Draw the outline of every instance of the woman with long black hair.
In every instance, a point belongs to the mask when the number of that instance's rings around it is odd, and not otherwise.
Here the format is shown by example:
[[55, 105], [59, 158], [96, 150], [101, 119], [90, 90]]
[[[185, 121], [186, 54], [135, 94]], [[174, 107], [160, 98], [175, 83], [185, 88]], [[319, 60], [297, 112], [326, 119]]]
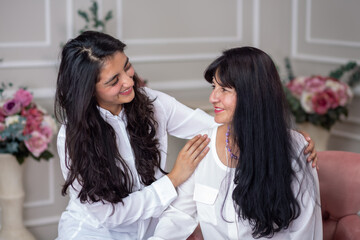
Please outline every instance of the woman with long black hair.
[[261, 50], [251, 47], [242, 47], [228, 50], [210, 64], [204, 74], [207, 81], [212, 84], [213, 89], [209, 100], [213, 104], [216, 122], [223, 125], [204, 131], [211, 139], [210, 151], [200, 163], [192, 176], [178, 188], [178, 197], [162, 215], [152, 240], [158, 239], [175, 240], [185, 239], [192, 233], [199, 222], [205, 240], [222, 239], [250, 239], [257, 238], [322, 240], [322, 225], [317, 172], [305, 162], [305, 157], [302, 153], [307, 144], [303, 136], [297, 132], [292, 130], [287, 104], [280, 79], [275, 65], [269, 56]]

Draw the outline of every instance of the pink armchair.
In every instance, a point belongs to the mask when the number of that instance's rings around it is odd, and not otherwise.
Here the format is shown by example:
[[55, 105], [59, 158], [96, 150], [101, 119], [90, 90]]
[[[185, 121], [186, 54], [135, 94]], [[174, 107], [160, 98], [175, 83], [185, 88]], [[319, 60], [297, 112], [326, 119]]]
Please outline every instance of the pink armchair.
[[360, 240], [360, 217], [356, 214], [360, 209], [360, 154], [356, 153], [339, 151], [324, 151], [318, 153], [319, 164], [319, 170], [318, 172], [320, 185], [321, 205], [323, 221], [323, 240]]

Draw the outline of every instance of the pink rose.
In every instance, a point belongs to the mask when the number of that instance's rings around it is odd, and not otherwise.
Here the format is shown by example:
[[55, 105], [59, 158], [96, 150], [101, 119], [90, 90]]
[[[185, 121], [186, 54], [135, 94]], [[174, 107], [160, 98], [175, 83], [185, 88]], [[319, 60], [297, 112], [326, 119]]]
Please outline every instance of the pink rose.
[[325, 78], [321, 76], [314, 76], [307, 78], [305, 81], [305, 85], [304, 89], [310, 92], [322, 92], [325, 88], [325, 86], [326, 78]]
[[14, 99], [12, 99], [7, 101], [6, 101], [3, 106], [3, 110], [2, 110], [5, 115], [6, 116], [10, 116], [19, 113], [21, 109], [21, 104], [18, 100]]
[[51, 141], [53, 134], [52, 129], [50, 127], [46, 126], [42, 126], [40, 129], [41, 134], [45, 136], [49, 142]]
[[23, 134], [26, 135], [34, 131], [40, 131], [40, 126], [43, 120], [43, 113], [36, 108], [33, 108], [26, 110], [24, 108], [20, 114], [26, 118], [26, 123], [25, 127], [23, 131]]
[[305, 77], [298, 77], [287, 83], [286, 87], [290, 90], [292, 94], [298, 98], [301, 96], [304, 89]]
[[5, 120], [6, 115], [5, 114], [3, 111], [3, 109], [4, 108], [0, 107], [0, 123], [3, 123]]
[[331, 106], [333, 99], [325, 92], [319, 92], [321, 93], [314, 94], [311, 100], [312, 100], [312, 104], [315, 112], [319, 114], [325, 114]]
[[31, 93], [23, 89], [19, 89], [15, 94], [14, 99], [15, 99], [20, 102], [22, 107], [25, 107], [29, 105], [33, 99], [33, 97]]
[[339, 101], [339, 105], [341, 106], [345, 106], [351, 99], [351, 94], [349, 94], [349, 87], [345, 85], [343, 85], [343, 87], [338, 89], [338, 91], [336, 93], [338, 97]]
[[27, 140], [25, 140], [25, 144], [27, 148], [35, 157], [39, 157], [43, 151], [44, 151], [47, 149], [48, 145], [49, 142], [47, 138], [39, 132], [38, 131], [34, 131], [31, 133], [31, 137]]
[[329, 105], [330, 103], [330, 108], [334, 108], [333, 109], [339, 106], [339, 98], [337, 94], [333, 91], [329, 89], [325, 89], [324, 92], [325, 93], [328, 95]]

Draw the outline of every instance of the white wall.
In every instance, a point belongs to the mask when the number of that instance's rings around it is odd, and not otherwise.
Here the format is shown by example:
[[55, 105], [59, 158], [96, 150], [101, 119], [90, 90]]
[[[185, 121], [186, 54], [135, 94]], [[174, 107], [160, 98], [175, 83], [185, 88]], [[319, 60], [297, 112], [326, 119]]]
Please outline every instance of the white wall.
[[[250, 45], [258, 47], [269, 53], [284, 72], [283, 58], [290, 55], [296, 75], [324, 74], [349, 60], [359, 60], [360, 52], [360, 33], [359, 29], [360, 17], [357, 13], [360, 8], [360, 2], [356, 0], [227, 0], [223, 1], [213, 0], [182, 1], [166, 0], [99, 0], [100, 10], [103, 14], [112, 9], [115, 17], [108, 23], [108, 33], [118, 37], [128, 45], [126, 51], [140, 76], [149, 81], [149, 86], [168, 93], [190, 106], [210, 109], [207, 99], [211, 87], [203, 80], [202, 74], [205, 68], [223, 49], [235, 46]], [[18, 86], [28, 86], [34, 93], [36, 100], [49, 111], [53, 111], [53, 103], [60, 45], [75, 35], [84, 23], [76, 13], [78, 9], [87, 10], [91, 3], [89, 0], [33, 0], [29, 1], [13, 0], [0, 0], [0, 58], [4, 58], [0, 65], [0, 82], [11, 82]], [[38, 239], [55, 239], [57, 232], [57, 221], [67, 202], [67, 198], [61, 196], [60, 192], [63, 181], [57, 156], [49, 162], [36, 162], [31, 160], [26, 163], [25, 180], [26, 195], [25, 212], [25, 223]], [[359, 144], [360, 138], [360, 98], [359, 90], [350, 108], [350, 118], [332, 128], [329, 149], [333, 149], [360, 152]], [[169, 159], [174, 159], [183, 142], [171, 137], [172, 146], [169, 151]], [[56, 152], [54, 139], [53, 152]]]

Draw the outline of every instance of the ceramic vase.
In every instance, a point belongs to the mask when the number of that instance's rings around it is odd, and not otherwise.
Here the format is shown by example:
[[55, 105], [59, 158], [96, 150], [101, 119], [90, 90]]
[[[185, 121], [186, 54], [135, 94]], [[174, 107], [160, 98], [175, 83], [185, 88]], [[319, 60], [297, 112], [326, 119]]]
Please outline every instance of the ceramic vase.
[[23, 165], [19, 164], [14, 156], [10, 154], [0, 154], [0, 197], [1, 219], [0, 240], [35, 240], [34, 236], [26, 229], [23, 223], [23, 205], [24, 199], [23, 174]]
[[297, 124], [298, 130], [302, 130], [309, 134], [315, 143], [315, 149], [318, 151], [323, 151], [327, 150], [327, 147], [328, 141], [330, 137], [330, 131], [318, 126], [316, 126], [310, 123], [306, 122], [306, 123]]

